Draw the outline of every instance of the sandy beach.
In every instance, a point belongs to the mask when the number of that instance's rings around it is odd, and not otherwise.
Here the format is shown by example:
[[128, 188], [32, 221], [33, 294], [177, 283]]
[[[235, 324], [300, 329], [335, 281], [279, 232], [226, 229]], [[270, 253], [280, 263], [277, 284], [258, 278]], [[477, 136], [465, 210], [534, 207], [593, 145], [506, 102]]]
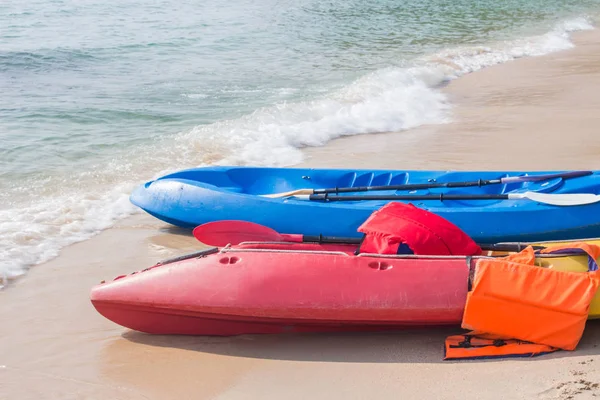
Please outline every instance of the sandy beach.
[[[176, 229], [141, 213], [90, 239], [63, 249], [59, 257], [34, 268], [0, 292], [0, 399], [355, 399], [590, 399], [600, 395], [600, 321], [590, 321], [577, 351], [557, 353], [533, 359], [455, 362], [442, 361], [444, 338], [458, 329], [374, 333], [267, 336], [244, 336], [229, 338], [154, 336], [129, 331], [99, 316], [89, 301], [89, 290], [94, 284], [149, 266], [162, 259], [199, 248], [189, 231]], [[576, 48], [540, 57], [522, 59], [475, 72], [451, 82], [443, 89], [452, 105], [452, 122], [444, 125], [426, 126], [404, 132], [342, 138], [323, 147], [306, 149], [308, 166], [416, 169], [600, 169], [600, 139], [597, 132], [600, 120], [600, 30], [574, 33]]]

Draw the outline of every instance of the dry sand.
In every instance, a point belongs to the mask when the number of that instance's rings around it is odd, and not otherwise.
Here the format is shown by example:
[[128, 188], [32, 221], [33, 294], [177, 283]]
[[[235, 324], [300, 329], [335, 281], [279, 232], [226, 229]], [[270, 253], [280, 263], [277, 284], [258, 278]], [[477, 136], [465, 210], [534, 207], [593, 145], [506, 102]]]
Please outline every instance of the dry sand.
[[[65, 248], [59, 257], [34, 269], [0, 293], [0, 399], [328, 399], [538, 399], [590, 399], [600, 395], [600, 322], [590, 322], [577, 351], [556, 353], [539, 358], [491, 361], [445, 362], [441, 358], [444, 338], [456, 329], [394, 333], [249, 336], [226, 338], [151, 336], [123, 329], [98, 315], [89, 302], [89, 288], [100, 281], [147, 267], [159, 260], [198, 248], [189, 231], [174, 229], [141, 213], [87, 241]], [[596, 135], [600, 119], [600, 31], [576, 34], [574, 49], [542, 57], [523, 59], [477, 72], [452, 82], [444, 90], [454, 105], [452, 124], [425, 127], [406, 132], [340, 139], [323, 148], [307, 149], [310, 166], [466, 169], [543, 169], [588, 168], [600, 169], [600, 138]]]

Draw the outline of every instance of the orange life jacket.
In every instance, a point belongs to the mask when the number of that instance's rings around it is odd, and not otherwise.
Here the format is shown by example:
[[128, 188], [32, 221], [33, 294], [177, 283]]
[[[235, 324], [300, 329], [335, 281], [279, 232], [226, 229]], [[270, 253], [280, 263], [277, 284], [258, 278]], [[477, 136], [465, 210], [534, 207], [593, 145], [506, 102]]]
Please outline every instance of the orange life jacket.
[[515, 357], [531, 357], [550, 353], [559, 350], [558, 348], [514, 339], [507, 339], [493, 335], [474, 332], [470, 332], [465, 334], [449, 336], [446, 340], [445, 347], [444, 360], [459, 359], [490, 358], [502, 358], [510, 356]]
[[[476, 354], [483, 357], [504, 355], [535, 354], [548, 352], [550, 348], [569, 350], [575, 349], [583, 333], [591, 301], [600, 285], [600, 278], [596, 261], [600, 255], [600, 246], [583, 243], [574, 243], [563, 246], [554, 246], [541, 250], [541, 254], [587, 253], [589, 257], [589, 273], [560, 271], [535, 266], [535, 253], [530, 246], [522, 252], [498, 259], [478, 259], [472, 290], [468, 294], [462, 323], [462, 327], [476, 332], [470, 334], [470, 341], [483, 339], [482, 346], [476, 351], [452, 351], [452, 358]], [[489, 346], [489, 336], [484, 335], [492, 335], [507, 342], [510, 346]], [[447, 349], [455, 345], [458, 339], [450, 336], [446, 344]], [[485, 332], [483, 337], [477, 332]]]

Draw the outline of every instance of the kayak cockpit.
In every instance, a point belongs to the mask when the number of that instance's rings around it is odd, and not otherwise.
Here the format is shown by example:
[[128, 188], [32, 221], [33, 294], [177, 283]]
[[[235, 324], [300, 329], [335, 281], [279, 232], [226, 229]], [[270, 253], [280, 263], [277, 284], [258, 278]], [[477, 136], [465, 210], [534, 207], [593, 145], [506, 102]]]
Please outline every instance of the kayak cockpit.
[[[304, 189], [350, 188], [370, 186], [405, 185], [407, 184], [427, 182], [432, 183], [441, 183], [482, 179], [499, 179], [510, 175], [506, 172], [492, 171], [478, 172], [475, 179], [474, 172], [422, 171], [347, 170], [329, 170], [290, 168], [235, 168], [215, 167], [213, 168], [200, 168], [184, 170], [163, 176], [158, 180], [173, 180], [184, 181], [189, 184], [210, 185], [223, 191], [256, 195], [269, 194]], [[562, 177], [538, 182], [522, 182], [498, 185], [474, 186], [464, 188], [445, 188], [422, 190], [410, 192], [419, 194], [430, 193], [471, 193], [486, 194], [525, 191], [550, 192], [559, 188], [563, 181]], [[397, 192], [391, 190], [377, 192], [383, 194]], [[515, 172], [512, 176], [518, 176], [527, 174]]]

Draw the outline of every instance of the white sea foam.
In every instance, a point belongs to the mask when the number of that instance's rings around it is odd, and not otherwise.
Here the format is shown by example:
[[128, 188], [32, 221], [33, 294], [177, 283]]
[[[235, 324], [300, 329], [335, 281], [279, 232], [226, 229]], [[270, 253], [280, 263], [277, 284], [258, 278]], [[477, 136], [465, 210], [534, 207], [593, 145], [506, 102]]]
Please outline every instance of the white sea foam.
[[59, 193], [28, 204], [9, 209], [0, 210], [0, 267], [0, 287], [11, 279], [24, 273], [27, 267], [49, 260], [57, 256], [60, 249], [73, 243], [87, 239], [100, 231], [113, 225], [115, 221], [133, 213], [135, 209], [128, 200], [128, 194], [133, 188], [133, 184], [118, 184], [112, 187], [92, 187], [88, 191], [64, 189]]
[[345, 89], [321, 99], [299, 103], [283, 103], [273, 107], [262, 108], [242, 118], [197, 127], [178, 137], [179, 148], [190, 156], [200, 148], [209, 153], [221, 155], [221, 160], [214, 160], [221, 164], [289, 165], [302, 161], [301, 148], [307, 146], [320, 146], [337, 137], [349, 135], [404, 130], [426, 123], [443, 123], [446, 117], [448, 104], [443, 94], [431, 88], [411, 70], [391, 68], [377, 71], [355, 82]]
[[571, 48], [575, 46], [570, 39], [570, 32], [595, 29], [589, 18], [581, 17], [560, 22], [551, 31], [541, 35], [503, 42], [491, 44], [487, 46], [460, 47], [445, 50], [436, 54], [424, 57], [419, 60], [429, 65], [434, 64], [443, 71], [447, 78], [453, 78], [497, 64], [508, 62], [520, 58], [530, 56], [539, 56]]
[[[190, 166], [212, 164], [292, 165], [302, 160], [301, 147], [319, 146], [341, 136], [403, 130], [426, 124], [444, 123], [450, 119], [450, 104], [437, 87], [440, 83], [485, 67], [527, 56], [536, 56], [573, 47], [568, 33], [579, 30], [593, 29], [591, 23], [584, 17], [563, 22], [544, 35], [482, 46], [449, 49], [420, 59], [410, 68], [393, 67], [376, 71], [359, 79], [342, 89], [316, 100], [297, 103], [283, 103], [260, 109], [241, 118], [196, 127], [188, 131], [131, 150], [116, 161], [92, 173], [84, 173], [59, 182], [44, 182], [44, 189], [24, 186], [14, 193], [39, 193], [34, 200], [23, 202], [11, 201], [0, 212], [0, 285], [25, 272], [28, 267], [54, 258], [63, 247], [90, 237], [137, 210], [128, 202], [128, 195], [136, 184], [168, 171]], [[191, 93], [184, 96], [201, 100], [205, 95]], [[296, 89], [281, 89], [282, 96], [291, 93]]]
[[182, 97], [186, 97], [192, 99], [204, 99], [209, 97], [209, 95], [208, 94], [198, 93], [186, 93], [181, 95]]

